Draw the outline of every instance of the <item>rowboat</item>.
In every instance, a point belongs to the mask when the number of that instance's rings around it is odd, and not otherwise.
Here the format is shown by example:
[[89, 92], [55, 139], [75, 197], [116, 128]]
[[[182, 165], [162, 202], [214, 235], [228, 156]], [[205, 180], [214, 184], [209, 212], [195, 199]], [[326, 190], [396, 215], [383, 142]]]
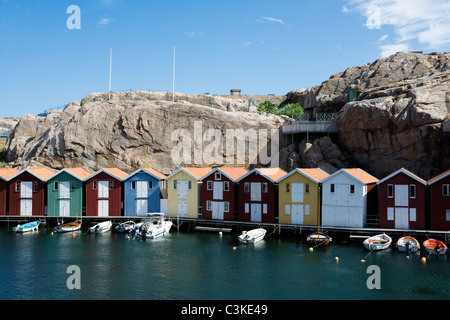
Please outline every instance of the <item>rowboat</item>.
[[89, 228], [89, 232], [92, 233], [104, 233], [110, 231], [110, 230], [112, 226], [112, 222], [110, 221], [106, 221], [97, 224], [92, 227]]
[[266, 233], [266, 230], [262, 228], [259, 228], [248, 231], [243, 231], [241, 235], [239, 237], [239, 241], [242, 243], [255, 243], [260, 241], [263, 240]]
[[40, 226], [40, 221], [36, 221], [27, 223], [21, 225], [20, 224], [13, 228], [14, 233], [15, 232], [24, 233], [33, 231], [38, 230], [39, 224]]
[[408, 236], [404, 236], [397, 241], [396, 245], [399, 251], [410, 253], [412, 252], [416, 252], [420, 250], [420, 246], [419, 242], [415, 238]]
[[429, 239], [425, 241], [424, 240], [423, 245], [424, 249], [430, 254], [445, 255], [447, 251], [447, 246], [442, 242], [438, 240], [434, 239]]
[[333, 239], [329, 236], [325, 234], [321, 233], [312, 233], [314, 234], [310, 234], [307, 238], [307, 241], [315, 246], [324, 245], [328, 245], [332, 240]]
[[122, 233], [131, 232], [134, 228], [136, 224], [134, 221], [128, 221], [121, 223], [115, 227], [115, 231], [118, 232]]
[[70, 232], [76, 231], [80, 229], [82, 224], [82, 221], [75, 221], [60, 225], [59, 224], [54, 229], [54, 231], [59, 233]]
[[384, 233], [378, 235], [367, 238], [363, 243], [365, 248], [368, 250], [381, 250], [386, 249], [391, 245], [392, 241], [392, 240], [389, 236]]

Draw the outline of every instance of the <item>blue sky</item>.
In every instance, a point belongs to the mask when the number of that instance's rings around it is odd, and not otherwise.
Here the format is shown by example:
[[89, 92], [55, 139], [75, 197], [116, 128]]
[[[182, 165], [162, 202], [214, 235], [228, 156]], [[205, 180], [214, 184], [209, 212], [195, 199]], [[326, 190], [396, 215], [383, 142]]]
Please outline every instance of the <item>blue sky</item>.
[[[171, 92], [173, 48], [176, 44], [176, 91], [191, 94], [228, 94], [231, 88], [241, 88], [243, 94], [281, 94], [319, 84], [333, 74], [355, 65], [362, 65], [397, 51], [420, 50], [426, 52], [447, 51], [450, 43], [450, 2], [442, 0], [248, 0], [241, 1], [195, 0], [188, 1], [59, 0], [0, 0], [0, 118], [40, 112], [46, 109], [78, 100], [93, 92], [107, 92], [109, 83], [109, 51], [113, 49], [112, 90], [140, 89]], [[71, 4], [80, 7], [80, 29], [68, 29], [67, 22], [71, 14], [66, 11]]]

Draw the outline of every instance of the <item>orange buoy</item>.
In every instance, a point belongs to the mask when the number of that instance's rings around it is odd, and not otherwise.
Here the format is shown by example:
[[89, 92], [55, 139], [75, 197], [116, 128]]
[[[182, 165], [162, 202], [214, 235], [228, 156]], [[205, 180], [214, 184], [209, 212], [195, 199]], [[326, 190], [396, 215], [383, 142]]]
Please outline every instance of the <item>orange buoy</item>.
[[72, 233], [72, 237], [75, 238], [76, 236], [76, 234], [74, 233]]

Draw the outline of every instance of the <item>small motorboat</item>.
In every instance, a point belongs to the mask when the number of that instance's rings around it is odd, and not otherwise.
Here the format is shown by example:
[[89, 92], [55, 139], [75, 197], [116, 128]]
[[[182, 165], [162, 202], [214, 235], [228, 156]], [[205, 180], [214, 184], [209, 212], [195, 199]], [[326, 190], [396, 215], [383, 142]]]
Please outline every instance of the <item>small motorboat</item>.
[[323, 233], [312, 233], [314, 234], [310, 234], [307, 238], [307, 241], [315, 246], [324, 245], [328, 245], [332, 240], [333, 239], [329, 236]]
[[412, 253], [416, 252], [420, 250], [420, 246], [419, 242], [415, 238], [408, 236], [404, 236], [397, 241], [396, 245], [399, 251], [403, 252]]
[[136, 224], [134, 221], [128, 221], [121, 223], [115, 227], [115, 231], [117, 232], [124, 233], [131, 232], [134, 228]]
[[136, 236], [137, 236], [143, 239], [149, 238], [154, 239], [160, 236], [168, 234], [173, 224], [171, 221], [166, 219], [163, 213], [153, 213], [148, 215], [150, 219], [143, 222], [136, 231]]
[[384, 233], [378, 235], [367, 238], [363, 243], [365, 248], [368, 250], [382, 250], [386, 249], [391, 245], [392, 241], [392, 240], [389, 236]]
[[75, 231], [80, 230], [80, 229], [82, 225], [82, 221], [77, 221], [79, 220], [75, 221], [60, 225], [58, 224], [54, 229], [54, 231], [60, 233], [71, 232]]
[[20, 225], [20, 224], [13, 228], [13, 232], [24, 233], [33, 231], [37, 231], [40, 224], [40, 221], [33, 221], [35, 222], [31, 222]]
[[438, 240], [434, 239], [429, 239], [425, 241], [424, 240], [423, 245], [424, 249], [430, 254], [445, 255], [447, 251], [448, 248], [447, 247], [444, 243]]
[[243, 231], [241, 235], [239, 237], [239, 241], [242, 243], [255, 243], [260, 241], [263, 240], [266, 234], [266, 230], [262, 228], [257, 228], [259, 229], [255, 229], [248, 231]]
[[104, 233], [110, 231], [110, 230], [112, 226], [112, 222], [110, 221], [106, 221], [97, 224], [92, 227], [89, 228], [89, 232], [92, 233]]

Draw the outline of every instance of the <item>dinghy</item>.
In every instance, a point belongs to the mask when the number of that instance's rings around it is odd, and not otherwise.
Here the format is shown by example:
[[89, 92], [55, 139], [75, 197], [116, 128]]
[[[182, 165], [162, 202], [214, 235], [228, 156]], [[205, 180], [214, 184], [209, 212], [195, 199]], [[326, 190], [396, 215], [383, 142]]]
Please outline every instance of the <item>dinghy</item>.
[[60, 233], [71, 232], [76, 231], [80, 229], [82, 224], [82, 221], [75, 221], [60, 225], [59, 224], [54, 229], [54, 231]]
[[329, 236], [325, 234], [321, 233], [313, 233], [308, 236], [307, 239], [308, 242], [315, 246], [324, 245], [328, 245], [332, 240], [333, 239]]
[[239, 241], [242, 243], [255, 243], [260, 241], [263, 240], [266, 233], [266, 230], [262, 228], [257, 228], [259, 229], [255, 229], [248, 231], [243, 231], [241, 235], [239, 237]]
[[106, 221], [97, 224], [94, 226], [89, 228], [89, 232], [92, 233], [104, 233], [110, 231], [110, 230], [112, 226], [112, 222], [110, 221]]
[[418, 241], [414, 238], [409, 236], [404, 236], [397, 241], [396, 245], [399, 251], [404, 252], [411, 253], [416, 252], [420, 249], [420, 245]]
[[121, 223], [115, 227], [115, 231], [117, 232], [124, 233], [131, 232], [134, 228], [136, 224], [134, 221], [128, 221]]
[[391, 245], [392, 241], [392, 240], [389, 236], [384, 233], [378, 235], [367, 238], [363, 243], [365, 248], [368, 250], [382, 250], [386, 249]]
[[447, 246], [442, 242], [438, 240], [434, 239], [429, 239], [425, 241], [424, 240], [423, 245], [424, 249], [430, 254], [445, 255], [447, 251]]
[[24, 233], [33, 231], [37, 231], [40, 224], [40, 221], [35, 221], [33, 222], [26, 223], [22, 225], [20, 225], [20, 224], [13, 228], [13, 232]]

